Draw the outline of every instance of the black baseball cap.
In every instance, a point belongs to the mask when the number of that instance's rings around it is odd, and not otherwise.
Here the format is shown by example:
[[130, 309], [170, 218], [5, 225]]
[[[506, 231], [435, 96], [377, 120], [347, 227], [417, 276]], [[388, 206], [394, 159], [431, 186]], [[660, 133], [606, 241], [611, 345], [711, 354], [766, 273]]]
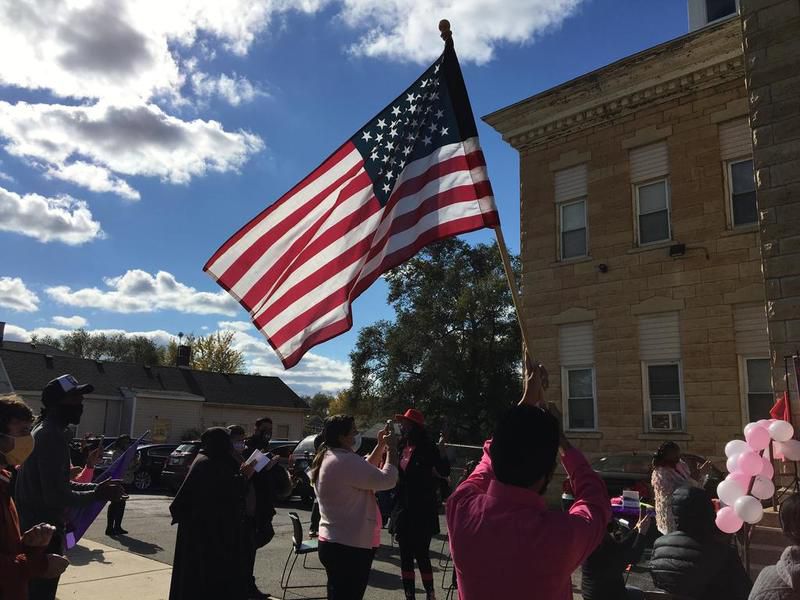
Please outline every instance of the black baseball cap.
[[42, 402], [46, 405], [58, 404], [65, 398], [69, 396], [88, 394], [94, 392], [94, 387], [89, 384], [80, 384], [75, 377], [69, 374], [65, 374], [47, 383], [42, 392]]

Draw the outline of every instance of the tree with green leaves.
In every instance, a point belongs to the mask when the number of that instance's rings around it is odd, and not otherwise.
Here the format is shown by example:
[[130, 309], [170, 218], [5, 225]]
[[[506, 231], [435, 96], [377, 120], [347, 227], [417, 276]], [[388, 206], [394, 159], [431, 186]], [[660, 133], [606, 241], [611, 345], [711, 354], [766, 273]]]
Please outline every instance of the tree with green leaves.
[[347, 397], [348, 411], [368, 415], [373, 421], [412, 406], [422, 411], [428, 420], [447, 428], [451, 438], [474, 443], [486, 438], [500, 415], [521, 392], [521, 337], [499, 251], [495, 245], [471, 246], [455, 237], [427, 247], [415, 257], [385, 275], [389, 288], [388, 300], [395, 312], [394, 321], [380, 321], [360, 330], [355, 350], [351, 353], [352, 387]]
[[[245, 373], [245, 361], [243, 353], [234, 347], [235, 335], [234, 331], [220, 331], [206, 336], [196, 337], [191, 333], [183, 339], [182, 343], [191, 347], [191, 356], [190, 367], [199, 370], [227, 373]], [[171, 365], [176, 365], [178, 343], [172, 339], [164, 350], [164, 364]]]
[[31, 342], [50, 345], [78, 357], [91, 359], [154, 365], [162, 364], [163, 358], [163, 348], [147, 337], [138, 335], [131, 336], [120, 333], [109, 334], [103, 333], [93, 333], [81, 328], [58, 337], [50, 336], [32, 336]]

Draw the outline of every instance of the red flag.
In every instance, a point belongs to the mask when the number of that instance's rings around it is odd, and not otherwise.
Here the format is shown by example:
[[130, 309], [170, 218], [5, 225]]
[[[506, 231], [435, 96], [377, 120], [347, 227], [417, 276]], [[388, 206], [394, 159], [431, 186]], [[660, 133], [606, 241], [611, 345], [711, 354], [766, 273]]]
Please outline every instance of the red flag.
[[770, 414], [772, 418], [791, 422], [791, 410], [788, 391], [785, 391], [782, 397], [779, 398], [771, 409]]
[[261, 213], [225, 243], [203, 268], [248, 311], [255, 326], [268, 340], [287, 369], [296, 364], [308, 349], [348, 330], [352, 326], [351, 303], [383, 273], [412, 257], [424, 246], [438, 240], [485, 227], [498, 226], [499, 221], [468, 97], [454, 50], [448, 44], [444, 53], [421, 77], [294, 188]]

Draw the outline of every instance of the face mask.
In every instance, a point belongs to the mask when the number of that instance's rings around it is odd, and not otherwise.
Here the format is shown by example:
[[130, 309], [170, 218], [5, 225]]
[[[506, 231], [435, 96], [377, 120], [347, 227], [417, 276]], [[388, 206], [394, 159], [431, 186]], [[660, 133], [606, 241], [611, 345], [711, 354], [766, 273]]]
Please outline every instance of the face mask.
[[234, 449], [238, 452], [241, 453], [245, 448], [245, 442], [241, 441], [242, 442], [237, 442], [233, 444]]
[[352, 447], [353, 452], [358, 452], [361, 446], [362, 442], [362, 435], [363, 434], [359, 433], [355, 435], [354, 440]]
[[12, 449], [3, 453], [8, 464], [13, 465], [19, 465], [23, 464], [33, 451], [34, 445], [34, 437], [30, 434], [19, 437], [10, 436], [6, 434], [1, 434], [6, 438], [12, 440], [13, 444]]
[[56, 407], [56, 413], [60, 421], [61, 421], [67, 424], [79, 425], [83, 410], [83, 405], [60, 405]]

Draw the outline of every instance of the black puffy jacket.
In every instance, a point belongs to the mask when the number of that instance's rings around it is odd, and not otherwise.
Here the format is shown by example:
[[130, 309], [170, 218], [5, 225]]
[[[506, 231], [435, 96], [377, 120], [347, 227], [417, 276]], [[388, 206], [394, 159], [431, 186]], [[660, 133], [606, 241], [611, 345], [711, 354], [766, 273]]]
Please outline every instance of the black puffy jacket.
[[697, 488], [680, 488], [673, 494], [673, 512], [676, 518], [677, 530], [656, 540], [651, 561], [651, 574], [656, 587], [673, 594], [697, 600], [747, 600], [752, 584], [734, 547], [723, 538], [719, 537], [714, 525], [714, 510], [709, 496], [704, 490]]

